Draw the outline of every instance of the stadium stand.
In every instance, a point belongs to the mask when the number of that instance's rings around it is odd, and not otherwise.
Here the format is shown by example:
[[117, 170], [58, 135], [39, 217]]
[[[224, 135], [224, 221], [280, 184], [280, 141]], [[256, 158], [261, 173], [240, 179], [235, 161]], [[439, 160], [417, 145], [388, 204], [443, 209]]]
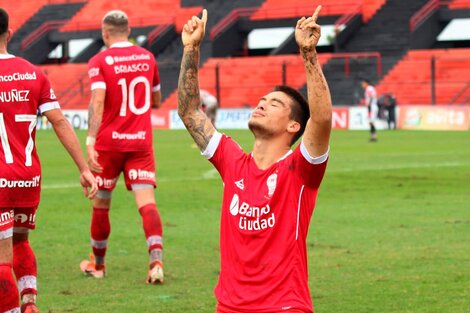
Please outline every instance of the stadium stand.
[[[297, 51], [270, 51], [268, 56], [240, 57], [243, 39], [254, 28], [290, 25], [294, 19], [301, 15], [310, 15], [318, 0], [250, 0], [228, 1], [198, 0], [137, 0], [132, 2], [124, 0], [109, 1], [101, 0], [0, 0], [0, 6], [13, 13], [12, 26], [18, 30], [9, 45], [9, 50], [36, 63], [51, 62], [84, 62], [101, 48], [99, 33], [101, 18], [107, 10], [118, 8], [128, 12], [136, 36], [143, 34], [149, 38], [158, 37], [168, 29], [167, 25], [178, 27], [166, 33], [167, 37], [154, 52], [157, 56], [162, 80], [162, 91], [165, 108], [176, 108], [176, 87], [181, 57], [181, 46], [178, 30], [189, 16], [199, 13], [202, 7], [208, 8], [210, 17], [207, 27], [208, 34], [234, 11], [245, 9], [249, 14], [236, 21], [230, 29], [221, 29], [223, 38], [217, 42], [211, 36], [207, 36], [201, 48], [201, 87], [215, 94], [215, 67], [219, 68], [219, 93], [222, 107], [239, 107], [256, 104], [259, 97], [275, 85], [284, 81], [306, 92], [304, 80], [292, 80], [296, 71], [302, 71], [300, 60], [296, 55]], [[363, 93], [358, 84], [361, 77], [366, 77], [378, 84], [379, 93], [392, 92], [397, 95], [399, 103], [431, 103], [430, 57], [436, 55], [436, 103], [469, 103], [469, 82], [462, 78], [469, 73], [459, 71], [468, 68], [468, 49], [426, 50], [409, 51], [422, 48], [413, 45], [412, 39], [422, 35], [410, 28], [411, 18], [425, 7], [433, 7], [433, 2], [440, 5], [433, 10], [443, 9], [448, 17], [451, 10], [458, 16], [464, 16], [470, 6], [470, 0], [333, 0], [323, 3], [322, 15], [329, 24], [337, 24], [354, 15], [353, 31], [337, 33], [337, 41], [328, 53], [320, 53], [324, 72], [330, 84], [334, 105], [356, 105]], [[89, 84], [86, 75], [86, 64], [43, 65], [50, 78], [64, 108], [86, 108], [89, 100]], [[88, 34], [93, 40], [93, 45], [79, 57], [48, 60], [48, 53], [60, 44], [66, 44], [68, 40], [87, 38]], [[428, 28], [426, 23], [416, 29], [428, 31], [430, 38], [436, 37], [439, 31], [449, 20], [437, 20], [441, 28]], [[415, 89], [399, 85], [397, 77], [412, 77], [414, 81], [407, 85], [422, 84], [415, 92], [408, 92]], [[219, 54], [214, 51], [220, 47], [239, 40], [227, 54]], [[289, 37], [283, 45], [295, 47], [295, 41]], [[423, 48], [450, 47], [454, 45], [434, 46], [431, 42]], [[464, 47], [466, 44], [456, 43], [454, 47]], [[286, 73], [283, 78], [283, 63]], [[214, 57], [221, 55], [229, 58]]]
[[448, 7], [452, 9], [469, 9], [470, 7], [470, 0], [454, 0], [449, 3]]
[[254, 20], [270, 19], [289, 18], [303, 16], [308, 16], [312, 14], [312, 9], [319, 4], [322, 4], [322, 15], [338, 15], [340, 16], [346, 14], [363, 14], [363, 20], [367, 22], [385, 2], [385, 0], [331, 0], [327, 2], [325, 1], [322, 2], [317, 0], [293, 0], [289, 1], [279, 0], [266, 0], [263, 4], [250, 18]]
[[180, 7], [180, 2], [172, 0], [160, 0], [156, 1], [142, 0], [136, 0], [132, 1], [122, 0], [111, 1], [103, 0], [93, 0], [88, 2], [73, 18], [60, 29], [62, 32], [73, 31], [78, 31], [100, 29], [101, 25], [101, 19], [95, 17], [102, 17], [108, 10], [119, 9], [125, 11], [129, 17], [130, 24], [136, 27], [150, 26], [170, 23], [175, 25], [178, 31], [188, 18], [199, 13], [203, 8], [199, 6], [184, 8]]
[[[302, 87], [305, 83], [304, 67], [302, 59], [297, 55], [283, 55], [279, 56], [249, 57], [223, 58], [210, 58], [200, 70], [200, 87], [216, 95], [216, 68], [219, 68], [220, 104], [221, 107], [254, 107], [258, 102], [260, 97], [264, 95], [268, 92], [275, 86], [285, 83], [297, 88]], [[165, 108], [174, 109], [177, 105], [177, 94], [175, 90], [161, 105]], [[323, 64], [330, 58], [330, 54], [319, 54], [320, 63]], [[282, 73], [285, 67], [285, 74]]]
[[71, 109], [86, 109], [88, 106], [90, 94], [90, 84], [87, 75], [87, 64], [83, 64], [65, 63], [66, 64], [54, 65], [42, 65], [41, 68], [43, 72], [47, 75], [56, 94], [56, 95], [60, 102], [62, 108]]
[[8, 12], [15, 12], [14, 17], [15, 18], [11, 18], [10, 25], [12, 29], [16, 30], [20, 29], [22, 25], [36, 13], [43, 5], [50, 4], [60, 4], [65, 2], [70, 3], [84, 2], [84, 0], [20, 0], [14, 0], [16, 1], [8, 0], [0, 0], [0, 7], [4, 8]]
[[470, 80], [470, 49], [444, 49], [422, 50], [412, 50], [391, 70], [377, 86], [378, 93], [394, 93], [399, 104], [432, 104], [431, 81], [432, 72], [431, 67], [432, 58], [435, 58], [435, 64], [436, 104], [457, 104], [465, 100], [465, 96]]

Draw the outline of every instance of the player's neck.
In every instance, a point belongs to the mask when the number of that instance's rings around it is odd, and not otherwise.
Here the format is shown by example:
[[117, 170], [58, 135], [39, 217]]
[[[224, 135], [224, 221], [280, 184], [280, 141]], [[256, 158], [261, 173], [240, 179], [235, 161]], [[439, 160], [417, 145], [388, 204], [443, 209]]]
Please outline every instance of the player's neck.
[[125, 42], [129, 42], [128, 38], [126, 37], [116, 37], [111, 39], [110, 38], [109, 47], [110, 47], [117, 43]]
[[3, 40], [0, 40], [0, 54], [8, 54], [7, 48], [6, 44], [3, 43]]
[[254, 145], [252, 154], [255, 162], [258, 168], [263, 170], [266, 169], [286, 155], [286, 154], [290, 149], [290, 145], [286, 144], [284, 139], [280, 137], [276, 138], [261, 138], [256, 139]]

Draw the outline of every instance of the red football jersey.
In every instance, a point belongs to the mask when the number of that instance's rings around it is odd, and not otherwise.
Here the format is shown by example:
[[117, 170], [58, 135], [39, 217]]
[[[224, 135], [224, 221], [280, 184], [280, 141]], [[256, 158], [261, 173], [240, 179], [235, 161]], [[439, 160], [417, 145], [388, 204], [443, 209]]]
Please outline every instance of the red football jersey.
[[24, 59], [7, 54], [0, 54], [0, 170], [0, 207], [15, 207], [36, 206], [39, 202], [40, 192], [41, 172], [39, 159], [35, 145], [35, 140], [37, 117], [37, 113], [60, 108], [49, 81], [39, 69]]
[[303, 143], [266, 170], [262, 170], [257, 167], [251, 154], [246, 154], [237, 143], [228, 137], [216, 132], [212, 138], [204, 154], [216, 168], [222, 177], [224, 185], [220, 233], [221, 271], [215, 293], [219, 304], [228, 309], [238, 312], [275, 312], [293, 309], [314, 312], [309, 291], [306, 245], [306, 238], [311, 217], [314, 209], [317, 193], [326, 168], [328, 153], [318, 158], [310, 157]]
[[119, 42], [94, 56], [88, 63], [88, 72], [91, 82], [91, 89], [106, 89], [105, 103], [101, 125], [97, 135], [95, 147], [99, 150], [116, 151], [143, 151], [152, 149], [152, 138], [151, 115], [152, 93], [160, 90], [160, 82], [157, 65], [154, 56], [148, 51], [138, 46], [134, 46], [129, 42]]

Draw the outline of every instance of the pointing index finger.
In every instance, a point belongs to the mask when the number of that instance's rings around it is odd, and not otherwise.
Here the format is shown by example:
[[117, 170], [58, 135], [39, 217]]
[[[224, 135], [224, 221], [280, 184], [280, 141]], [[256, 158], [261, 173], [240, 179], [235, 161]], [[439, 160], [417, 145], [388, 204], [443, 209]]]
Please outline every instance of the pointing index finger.
[[203, 9], [201, 20], [204, 24], [205, 23], [207, 22], [207, 10], [205, 9]]
[[315, 11], [312, 16], [313, 21], [316, 22], [317, 20], [322, 7], [321, 5], [318, 5]]

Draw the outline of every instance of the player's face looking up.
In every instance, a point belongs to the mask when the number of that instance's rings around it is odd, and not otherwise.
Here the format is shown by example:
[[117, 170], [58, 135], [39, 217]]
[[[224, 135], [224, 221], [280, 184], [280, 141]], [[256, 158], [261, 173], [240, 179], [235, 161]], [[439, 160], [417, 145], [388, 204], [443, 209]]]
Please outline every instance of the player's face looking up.
[[284, 93], [280, 91], [274, 91], [261, 98], [257, 106], [253, 111], [248, 123], [250, 130], [257, 136], [269, 136], [276, 135], [283, 132], [297, 132], [300, 128], [299, 123], [291, 119], [291, 107], [293, 103], [292, 99]]

